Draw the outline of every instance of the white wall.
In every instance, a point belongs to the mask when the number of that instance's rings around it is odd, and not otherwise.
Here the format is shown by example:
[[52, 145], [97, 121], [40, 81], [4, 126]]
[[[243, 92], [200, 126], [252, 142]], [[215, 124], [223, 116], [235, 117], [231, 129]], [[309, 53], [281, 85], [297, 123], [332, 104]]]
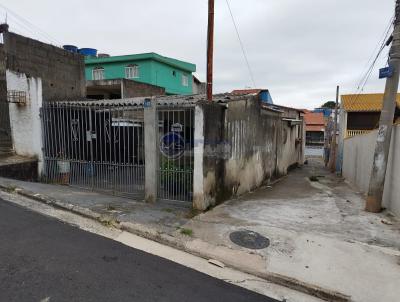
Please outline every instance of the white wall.
[[[361, 192], [366, 193], [368, 189], [370, 177], [372, 170], [372, 164], [377, 135], [377, 131], [372, 132], [367, 134], [355, 136], [344, 140], [343, 159], [343, 175], [346, 179], [357, 187]], [[393, 129], [391, 147], [386, 175], [383, 201], [383, 205], [399, 217], [400, 215], [400, 125], [396, 125]]]
[[42, 142], [42, 133], [40, 115], [40, 109], [42, 106], [42, 82], [40, 78], [27, 77], [27, 75], [6, 70], [7, 90], [26, 91], [27, 98], [27, 102], [25, 105], [12, 103], [9, 104], [9, 108], [11, 127], [11, 131], [14, 151], [19, 155], [37, 158], [39, 161], [39, 175], [41, 174], [43, 165]]

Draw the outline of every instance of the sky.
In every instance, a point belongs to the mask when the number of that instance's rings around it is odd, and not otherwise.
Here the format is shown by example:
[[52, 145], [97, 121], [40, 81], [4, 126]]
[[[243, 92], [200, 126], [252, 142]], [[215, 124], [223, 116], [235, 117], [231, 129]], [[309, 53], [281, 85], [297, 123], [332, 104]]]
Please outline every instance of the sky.
[[[275, 103], [298, 108], [315, 108], [327, 101], [335, 101], [336, 85], [340, 86], [341, 94], [357, 93], [357, 84], [368, 68], [370, 59], [373, 55], [394, 13], [394, 0], [228, 0], [230, 4], [255, 80], [256, 87], [269, 89]], [[70, 44], [98, 49], [102, 53], [117, 55], [152, 52], [197, 64], [197, 76], [204, 82], [206, 78], [207, 0], [71, 0], [67, 1], [51, 0], [0, 0], [0, 18], [7, 19], [11, 31], [57, 45]], [[234, 89], [254, 88], [228, 8], [226, 0], [215, 0], [214, 92], [228, 92]], [[385, 81], [378, 79], [378, 69], [386, 65], [388, 48], [385, 48], [362, 92], [383, 92]]]

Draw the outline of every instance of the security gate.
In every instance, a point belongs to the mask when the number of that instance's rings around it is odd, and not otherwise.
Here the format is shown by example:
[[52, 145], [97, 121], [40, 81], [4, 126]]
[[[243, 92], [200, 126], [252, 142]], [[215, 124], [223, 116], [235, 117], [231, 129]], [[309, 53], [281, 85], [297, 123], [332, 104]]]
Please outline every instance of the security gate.
[[44, 168], [45, 180], [51, 182], [111, 193], [115, 195], [122, 195], [142, 199], [144, 195], [144, 132], [143, 105], [135, 103], [106, 103], [90, 101], [84, 102], [46, 102], [41, 110], [44, 145]]
[[158, 139], [159, 151], [158, 189], [158, 198], [162, 200], [188, 201], [192, 201], [193, 197], [193, 177], [194, 155], [193, 149], [194, 147], [194, 107], [190, 105], [185, 106], [181, 104], [180, 105], [160, 106], [157, 108], [159, 123]]

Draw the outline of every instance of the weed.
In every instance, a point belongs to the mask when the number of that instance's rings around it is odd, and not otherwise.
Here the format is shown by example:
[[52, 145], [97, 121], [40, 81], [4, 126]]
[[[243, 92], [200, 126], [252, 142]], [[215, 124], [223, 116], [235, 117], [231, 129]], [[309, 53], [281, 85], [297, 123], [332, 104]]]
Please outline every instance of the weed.
[[190, 211], [185, 214], [185, 218], [189, 219], [193, 218], [201, 213], [202, 212], [193, 208], [191, 208]]
[[180, 233], [184, 235], [191, 236], [193, 235], [193, 230], [191, 229], [182, 228], [180, 231]]
[[6, 188], [6, 190], [8, 193], [12, 193], [16, 191], [17, 187], [15, 186], [11, 186], [13, 185], [9, 186]]
[[108, 211], [115, 211], [116, 209], [114, 206], [110, 205], [108, 205], [106, 209]]
[[165, 212], [170, 213], [174, 212], [173, 211], [173, 210], [169, 208], [166, 208], [162, 210]]
[[317, 176], [313, 175], [309, 177], [309, 180], [313, 182], [315, 182], [319, 181]]

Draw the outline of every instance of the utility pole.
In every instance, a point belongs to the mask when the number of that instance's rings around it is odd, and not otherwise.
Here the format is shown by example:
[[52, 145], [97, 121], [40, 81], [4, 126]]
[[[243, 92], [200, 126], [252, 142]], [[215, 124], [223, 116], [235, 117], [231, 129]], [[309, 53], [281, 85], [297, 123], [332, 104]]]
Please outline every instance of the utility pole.
[[336, 168], [336, 160], [337, 142], [336, 138], [337, 130], [338, 117], [339, 97], [339, 86], [337, 86], [336, 93], [335, 115], [334, 119], [333, 132], [330, 149], [329, 163], [329, 167], [332, 173], [335, 172]]
[[213, 59], [214, 37], [214, 0], [209, 0], [208, 3], [208, 24], [207, 47], [207, 100], [211, 102], [212, 101], [213, 89]]
[[373, 160], [373, 164], [366, 204], [366, 211], [377, 213], [382, 210], [382, 199], [384, 188], [385, 178], [390, 147], [392, 129], [399, 83], [400, 59], [400, 0], [396, 0], [394, 27], [392, 44], [389, 53], [389, 68], [392, 68], [393, 74], [387, 78], [383, 100], [383, 107], [381, 112], [375, 150]]

